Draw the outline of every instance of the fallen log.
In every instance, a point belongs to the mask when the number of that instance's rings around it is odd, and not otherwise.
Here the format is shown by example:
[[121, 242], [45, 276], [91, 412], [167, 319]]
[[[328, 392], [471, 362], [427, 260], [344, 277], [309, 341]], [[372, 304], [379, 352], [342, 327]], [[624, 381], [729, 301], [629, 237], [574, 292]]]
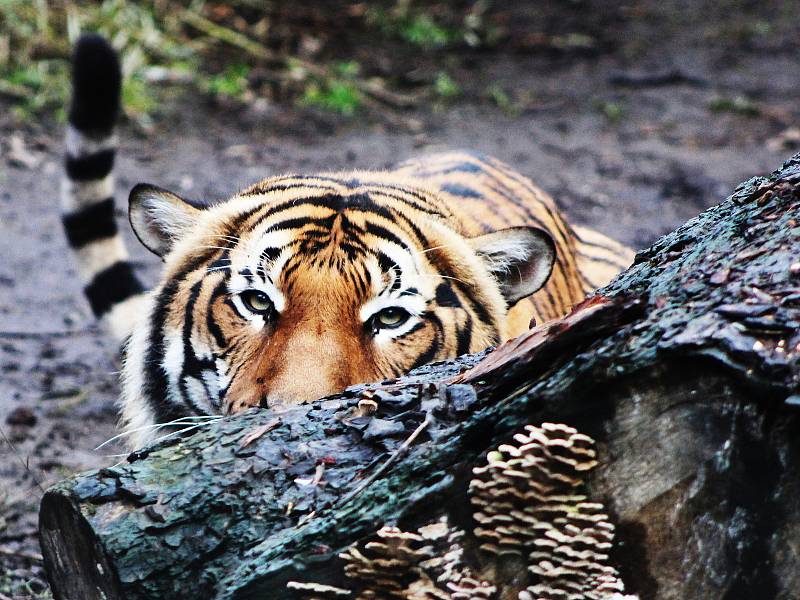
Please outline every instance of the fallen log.
[[214, 422], [185, 439], [173, 439], [134, 453], [120, 465], [79, 475], [50, 488], [40, 506], [40, 536], [47, 574], [56, 599], [221, 598], [619, 598], [624, 591], [642, 598], [796, 598], [800, 583], [800, 157], [796, 156], [768, 177], [750, 179], [725, 200], [639, 253], [633, 266], [560, 322], [543, 325], [493, 351], [424, 367], [396, 381], [360, 386], [304, 407], [281, 411], [257, 410]]

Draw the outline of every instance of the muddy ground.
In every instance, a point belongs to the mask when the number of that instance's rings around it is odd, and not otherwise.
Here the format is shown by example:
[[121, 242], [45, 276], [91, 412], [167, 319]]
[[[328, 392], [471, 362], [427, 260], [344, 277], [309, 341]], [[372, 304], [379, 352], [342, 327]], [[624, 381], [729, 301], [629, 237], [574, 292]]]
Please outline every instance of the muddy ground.
[[[589, 52], [507, 48], [486, 52], [466, 52], [453, 68], [465, 95], [449, 105], [347, 119], [282, 105], [259, 109], [221, 107], [185, 98], [156, 121], [155, 130], [146, 136], [130, 125], [122, 128], [118, 177], [119, 207], [133, 184], [146, 180], [196, 198], [221, 198], [265, 176], [285, 172], [381, 167], [416, 154], [455, 148], [477, 149], [505, 160], [551, 193], [574, 222], [586, 223], [630, 245], [640, 248], [726, 196], [738, 182], [774, 169], [800, 145], [800, 56], [797, 5], [787, 1], [710, 3], [688, 2], [641, 2], [624, 8], [608, 2], [579, 2], [583, 17], [570, 7], [571, 20], [600, 15], [602, 48]], [[117, 350], [93, 323], [60, 228], [57, 205], [61, 156], [60, 129], [50, 121], [20, 125], [7, 115], [7, 103], [0, 110], [0, 226], [0, 598], [46, 595], [36, 534], [36, 508], [43, 489], [71, 473], [115, 462], [120, 446], [92, 449], [116, 434]], [[495, 106], [482, 91], [498, 84], [513, 98], [525, 98], [513, 115]], [[147, 282], [156, 281], [159, 261], [127, 236]], [[525, 28], [524, 10], [516, 27]]]

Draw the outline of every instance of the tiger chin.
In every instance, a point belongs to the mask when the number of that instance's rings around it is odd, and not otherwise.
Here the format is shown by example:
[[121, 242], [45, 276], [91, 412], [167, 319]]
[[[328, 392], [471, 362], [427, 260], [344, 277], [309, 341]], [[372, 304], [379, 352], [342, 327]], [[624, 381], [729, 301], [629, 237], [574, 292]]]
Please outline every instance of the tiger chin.
[[496, 159], [474, 153], [451, 153], [412, 160], [385, 171], [360, 171], [269, 177], [223, 201], [195, 202], [153, 185], [139, 183], [129, 194], [129, 221], [138, 239], [165, 263], [159, 284], [148, 292], [134, 273], [114, 217], [113, 174], [121, 77], [116, 53], [102, 37], [84, 34], [73, 55], [73, 94], [66, 139], [66, 173], [62, 196], [62, 221], [93, 311], [115, 337], [125, 343], [121, 401], [122, 423], [134, 448], [153, 440], [155, 425], [186, 417], [234, 413], [254, 406], [271, 407], [309, 402], [357, 383], [396, 377], [429, 362], [478, 351], [522, 333], [533, 319], [540, 322], [562, 316], [589, 291], [607, 282], [631, 261], [631, 251], [591, 229], [569, 226], [551, 198], [527, 179]]

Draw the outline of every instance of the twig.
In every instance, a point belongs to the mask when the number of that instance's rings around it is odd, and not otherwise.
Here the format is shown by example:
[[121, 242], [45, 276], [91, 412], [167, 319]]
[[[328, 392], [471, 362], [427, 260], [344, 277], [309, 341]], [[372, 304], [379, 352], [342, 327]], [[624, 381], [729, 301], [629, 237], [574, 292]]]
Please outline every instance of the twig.
[[33, 97], [33, 93], [27, 88], [21, 85], [15, 84], [4, 80], [0, 80], [0, 95], [5, 95], [17, 99], [26, 100]]
[[362, 92], [385, 104], [399, 108], [411, 108], [417, 105], [421, 97], [417, 95], [400, 94], [389, 90], [374, 81], [363, 81], [357, 80], [356, 83]]
[[40, 562], [44, 561], [42, 555], [38, 553], [21, 550], [17, 551], [2, 547], [0, 547], [0, 555], [12, 557], [22, 558], [34, 561]]
[[85, 329], [81, 330], [62, 330], [38, 332], [14, 331], [0, 331], [0, 338], [11, 339], [17, 339], [21, 340], [28, 339], [39, 339], [62, 338], [73, 337], [89, 333], [89, 331]]
[[618, 73], [609, 77], [609, 83], [619, 86], [632, 88], [645, 87], [654, 87], [681, 84], [685, 84], [702, 87], [708, 84], [706, 80], [689, 75], [678, 69], [674, 69], [658, 73]]
[[347, 503], [362, 493], [364, 489], [384, 473], [401, 455], [405, 453], [414, 441], [433, 421], [432, 413], [428, 412], [424, 420], [389, 458], [369, 477], [361, 483], [358, 487], [348, 494], [338, 503], [337, 508]]
[[17, 458], [24, 469], [29, 472], [34, 482], [41, 492], [44, 494], [45, 490], [25, 459], [24, 460], [17, 449], [7, 436], [1, 425], [0, 427], [0, 434], [4, 440], [9, 446]]
[[190, 25], [204, 33], [212, 37], [244, 50], [248, 53], [258, 58], [266, 60], [281, 60], [276, 55], [257, 43], [240, 33], [220, 25], [190, 10], [182, 10], [180, 18]]
[[[299, 67], [318, 78], [325, 79], [333, 77], [334, 73], [329, 68], [298, 57], [287, 57], [281, 56], [269, 50], [245, 35], [216, 23], [190, 10], [186, 9], [181, 12], [180, 17], [183, 21], [209, 36], [243, 50], [252, 56], [267, 61], [279, 62], [287, 68]], [[406, 108], [415, 106], [420, 101], [418, 96], [407, 95], [389, 91], [377, 82], [354, 78], [351, 82], [362, 93], [385, 104], [398, 108]]]

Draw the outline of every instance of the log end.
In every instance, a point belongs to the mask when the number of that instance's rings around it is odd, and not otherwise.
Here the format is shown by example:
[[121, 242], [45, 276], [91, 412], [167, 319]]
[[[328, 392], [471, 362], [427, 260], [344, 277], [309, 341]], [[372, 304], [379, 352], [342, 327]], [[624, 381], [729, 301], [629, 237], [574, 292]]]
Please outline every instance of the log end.
[[113, 600], [122, 598], [118, 577], [98, 538], [82, 513], [78, 500], [67, 490], [57, 486], [47, 491], [42, 500], [39, 513], [39, 534], [45, 569], [55, 600]]

